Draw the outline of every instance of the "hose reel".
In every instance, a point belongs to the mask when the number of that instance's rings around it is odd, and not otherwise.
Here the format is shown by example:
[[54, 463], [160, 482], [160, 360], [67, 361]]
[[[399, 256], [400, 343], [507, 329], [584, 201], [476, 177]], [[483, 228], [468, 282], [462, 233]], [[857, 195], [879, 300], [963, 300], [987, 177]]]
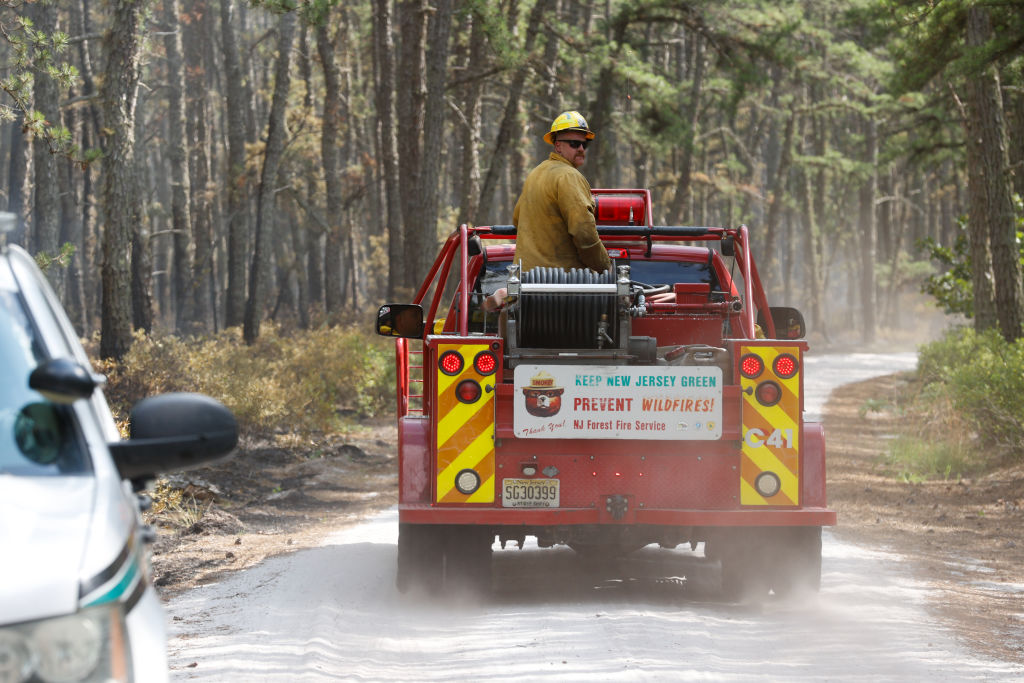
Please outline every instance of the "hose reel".
[[[605, 345], [618, 345], [616, 279], [611, 271], [596, 273], [588, 269], [572, 269], [567, 272], [560, 268], [537, 267], [522, 275], [522, 289], [519, 299], [518, 326], [520, 346], [530, 348], [553, 348], [558, 349], [581, 348], [590, 349], [599, 348], [598, 339], [599, 331], [604, 328], [609, 338]], [[604, 284], [603, 288], [591, 287]]]

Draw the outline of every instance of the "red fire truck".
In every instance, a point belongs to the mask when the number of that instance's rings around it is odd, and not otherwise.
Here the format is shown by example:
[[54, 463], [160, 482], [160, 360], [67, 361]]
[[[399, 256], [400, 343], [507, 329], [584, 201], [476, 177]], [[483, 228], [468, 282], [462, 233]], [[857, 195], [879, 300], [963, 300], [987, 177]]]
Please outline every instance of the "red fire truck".
[[[598, 231], [614, 264], [610, 272], [537, 268], [522, 273], [514, 262], [514, 226], [460, 227], [447, 240], [411, 304], [385, 304], [377, 314], [378, 333], [396, 337], [398, 437], [400, 488], [397, 583], [400, 590], [490, 589], [492, 545], [534, 537], [540, 547], [563, 545], [590, 556], [617, 556], [654, 543], [666, 548], [703, 542], [708, 562], [720, 562], [723, 591], [731, 597], [819, 589], [822, 526], [835, 524], [835, 513], [826, 506], [823, 426], [803, 420], [804, 319], [796, 309], [769, 306], [751, 253], [748, 228], [654, 226], [648, 190], [594, 190]], [[502, 288], [506, 294], [503, 311], [490, 311], [485, 301]]]

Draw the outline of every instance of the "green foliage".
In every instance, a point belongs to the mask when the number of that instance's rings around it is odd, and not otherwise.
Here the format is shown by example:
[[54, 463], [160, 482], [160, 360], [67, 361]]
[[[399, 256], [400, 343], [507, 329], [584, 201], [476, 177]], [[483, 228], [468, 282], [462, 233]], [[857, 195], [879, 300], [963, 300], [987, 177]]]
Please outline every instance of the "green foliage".
[[59, 31], [48, 33], [36, 29], [31, 19], [25, 16], [16, 16], [8, 22], [4, 22], [1, 34], [11, 50], [13, 60], [8, 65], [7, 75], [0, 79], [0, 90], [6, 92], [14, 104], [0, 103], [0, 120], [13, 121], [21, 114], [25, 132], [48, 142], [51, 151], [85, 163], [90, 160], [81, 157], [79, 148], [73, 144], [71, 132], [58, 122], [46, 120], [45, 114], [34, 109], [33, 102], [33, 89], [38, 79], [51, 79], [60, 90], [67, 90], [77, 83], [79, 76], [77, 68], [68, 62], [58, 60], [68, 50], [70, 39], [66, 33]]
[[389, 341], [352, 328], [328, 327], [285, 334], [274, 325], [266, 325], [256, 345], [245, 346], [239, 329], [232, 328], [211, 338], [185, 340], [173, 336], [157, 338], [138, 333], [122, 364], [96, 364], [109, 377], [108, 394], [117, 414], [126, 415], [130, 405], [148, 395], [174, 391], [203, 392], [223, 402], [236, 416], [243, 431], [254, 433], [305, 433], [333, 431], [343, 426], [345, 416], [368, 417], [390, 408], [393, 395], [394, 372], [393, 351]]
[[952, 409], [962, 417], [968, 430], [974, 433], [982, 445], [1006, 449], [1018, 458], [1024, 457], [1024, 338], [1008, 344], [995, 329], [979, 334], [970, 328], [957, 328], [947, 334], [944, 339], [922, 346], [919, 353], [918, 372], [925, 386], [921, 396], [935, 400], [948, 400]]
[[[917, 247], [925, 252], [926, 256], [938, 264], [942, 272], [934, 274], [927, 278], [921, 288], [922, 292], [933, 296], [946, 313], [963, 315], [968, 318], [973, 317], [973, 289], [966, 216], [958, 220], [957, 233], [953, 245], [949, 247], [942, 246], [931, 238], [918, 241]], [[1014, 196], [1017, 215], [1017, 227], [1016, 240], [1021, 264], [1024, 265], [1024, 200], [1019, 196]]]
[[930, 259], [938, 264], [942, 272], [928, 276], [921, 287], [922, 293], [931, 295], [947, 314], [961, 314], [968, 318], [973, 317], [973, 290], [968, 241], [965, 218], [958, 221], [958, 231], [952, 247], [941, 246], [931, 237], [918, 241], [917, 245]]
[[892, 408], [894, 404], [890, 401], [885, 399], [878, 399], [872, 398], [867, 400], [859, 407], [858, 411], [859, 417], [864, 418], [869, 413], [881, 413]]
[[959, 441], [946, 442], [926, 439], [912, 436], [901, 436], [893, 441], [886, 456], [886, 463], [894, 474], [905, 481], [914, 483], [924, 480], [956, 480], [980, 471], [981, 465], [974, 457], [973, 453], [967, 445]]
[[47, 252], [41, 251], [35, 254], [34, 258], [41, 271], [46, 272], [50, 267], [55, 265], [61, 268], [67, 268], [70, 264], [73, 257], [76, 251], [75, 245], [69, 242], [65, 242], [60, 248], [60, 251], [55, 255], [48, 254]]

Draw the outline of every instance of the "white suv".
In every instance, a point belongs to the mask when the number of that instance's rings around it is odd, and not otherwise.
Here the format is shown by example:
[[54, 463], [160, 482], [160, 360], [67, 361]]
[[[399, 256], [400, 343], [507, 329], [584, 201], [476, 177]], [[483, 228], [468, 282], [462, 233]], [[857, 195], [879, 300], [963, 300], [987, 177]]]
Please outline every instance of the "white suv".
[[131, 411], [131, 440], [121, 441], [101, 388], [103, 377], [94, 375], [73, 328], [34, 260], [19, 247], [0, 247], [0, 461], [0, 682], [159, 681], [167, 678], [165, 615], [149, 579], [147, 544], [153, 534], [141, 521], [139, 492], [143, 482], [160, 472], [204, 463], [231, 454], [238, 440], [234, 416], [220, 403], [198, 394], [169, 394], [143, 400]]

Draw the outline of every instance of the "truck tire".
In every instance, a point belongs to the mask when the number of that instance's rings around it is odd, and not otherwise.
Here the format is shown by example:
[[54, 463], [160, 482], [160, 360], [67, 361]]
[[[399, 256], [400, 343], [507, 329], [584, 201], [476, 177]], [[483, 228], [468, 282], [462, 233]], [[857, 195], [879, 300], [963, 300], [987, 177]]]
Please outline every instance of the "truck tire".
[[720, 560], [722, 571], [722, 594], [726, 599], [743, 601], [762, 599], [771, 591], [780, 597], [819, 592], [821, 576], [821, 527], [754, 527], [719, 533], [709, 544], [706, 554]]
[[770, 588], [770, 578], [766, 571], [765, 551], [771, 547], [764, 537], [764, 530], [756, 528], [738, 528], [720, 531], [707, 541], [705, 552], [707, 556], [718, 560], [721, 566], [721, 593], [724, 600], [739, 601], [763, 600], [768, 595]]
[[492, 546], [495, 536], [490, 529], [471, 526], [461, 526], [453, 525], [444, 527], [444, 592], [452, 595], [483, 596], [491, 593], [492, 583]]
[[768, 594], [770, 589], [769, 578], [765, 575], [763, 566], [759, 564], [750, 552], [728, 552], [723, 554], [721, 561], [721, 587], [723, 597], [728, 600], [740, 602], [763, 600]]
[[438, 594], [443, 584], [444, 558], [443, 535], [440, 528], [434, 525], [425, 525], [400, 523], [397, 552], [396, 586], [399, 592], [422, 591], [429, 595]]
[[784, 527], [776, 530], [777, 540], [773, 548], [774, 560], [772, 564], [772, 588], [777, 595], [782, 596], [804, 593], [815, 593], [820, 590], [821, 572], [821, 527]]

